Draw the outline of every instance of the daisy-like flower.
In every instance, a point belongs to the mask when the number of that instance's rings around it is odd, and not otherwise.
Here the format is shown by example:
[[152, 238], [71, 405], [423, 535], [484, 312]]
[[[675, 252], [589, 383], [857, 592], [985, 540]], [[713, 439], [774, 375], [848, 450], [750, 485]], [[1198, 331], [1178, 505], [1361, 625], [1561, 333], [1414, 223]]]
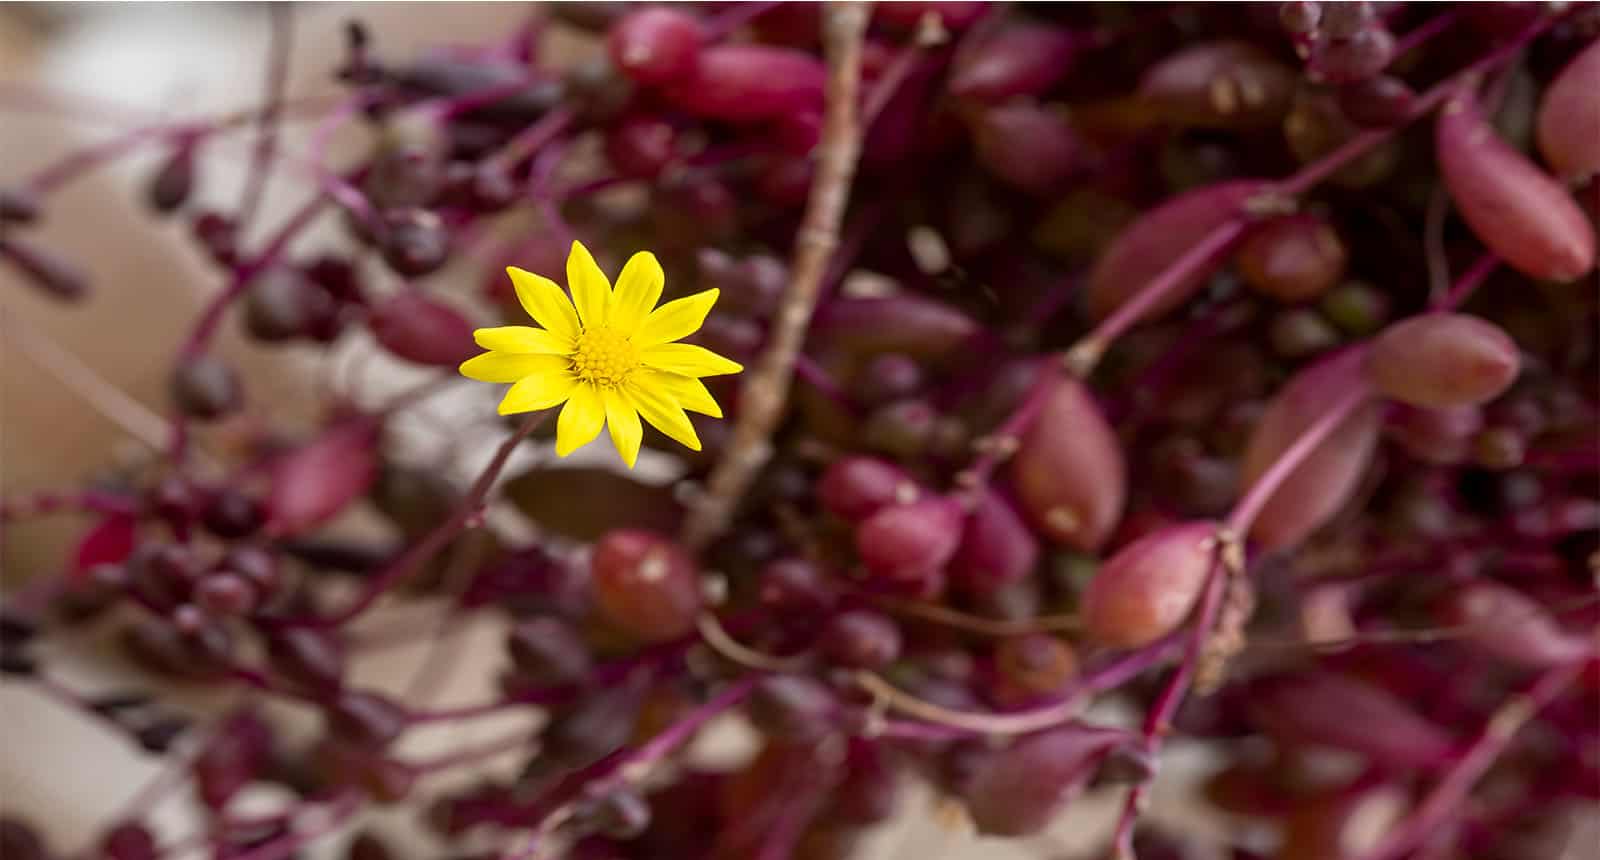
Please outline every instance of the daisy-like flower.
[[567, 263], [568, 295], [551, 280], [512, 266], [508, 270], [521, 305], [540, 327], [510, 326], [477, 329], [475, 343], [489, 351], [460, 365], [462, 375], [484, 382], [513, 383], [498, 408], [501, 415], [548, 409], [564, 403], [557, 422], [557, 453], [563, 457], [596, 438], [604, 425], [627, 466], [633, 468], [642, 441], [641, 417], [672, 439], [697, 452], [702, 446], [685, 410], [720, 419], [723, 413], [699, 378], [740, 372], [743, 366], [702, 347], [675, 342], [699, 329], [720, 293], [712, 289], [658, 306], [665, 275], [653, 253], [637, 252], [624, 266], [614, 289], [583, 244], [574, 241]]

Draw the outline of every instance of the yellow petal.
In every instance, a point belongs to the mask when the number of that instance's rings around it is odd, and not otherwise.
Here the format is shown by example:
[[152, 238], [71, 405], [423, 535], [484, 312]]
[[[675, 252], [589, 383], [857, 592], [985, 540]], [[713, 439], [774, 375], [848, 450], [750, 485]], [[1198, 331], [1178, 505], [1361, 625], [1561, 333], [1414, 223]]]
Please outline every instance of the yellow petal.
[[463, 362], [458, 369], [462, 375], [478, 381], [496, 383], [516, 382], [530, 376], [566, 373], [570, 371], [570, 361], [563, 356], [488, 352]]
[[524, 326], [503, 326], [491, 328], [481, 328], [474, 331], [474, 339], [481, 348], [508, 353], [567, 355], [574, 351], [574, 345], [571, 338], [564, 338], [547, 330]]
[[641, 416], [653, 426], [674, 440], [694, 451], [701, 451], [701, 444], [691, 422], [681, 407], [662, 392], [633, 381], [628, 387], [628, 395]]
[[614, 445], [629, 469], [634, 467], [642, 440], [642, 428], [636, 408], [627, 395], [618, 387], [601, 389], [605, 411], [607, 427]]
[[557, 427], [557, 455], [564, 457], [595, 439], [601, 430], [605, 420], [605, 408], [599, 393], [593, 384], [581, 383], [574, 386], [565, 406], [559, 416]]
[[655, 256], [649, 252], [638, 252], [631, 257], [618, 277], [613, 294], [609, 325], [626, 335], [638, 329], [660, 299], [664, 283], [664, 273]]
[[716, 418], [723, 418], [723, 412], [706, 387], [699, 379], [679, 374], [647, 369], [639, 371], [641, 375], [640, 385], [655, 387], [663, 392], [686, 410]]
[[585, 328], [605, 325], [611, 299], [611, 285], [589, 252], [580, 242], [574, 241], [567, 262], [568, 285], [580, 319]]
[[678, 343], [664, 343], [645, 348], [640, 351], [641, 361], [649, 367], [686, 376], [699, 377], [737, 373], [743, 370], [743, 366], [698, 345]]
[[567, 399], [576, 389], [578, 382], [576, 376], [566, 369], [556, 372], [530, 375], [513, 384], [498, 407], [499, 414], [506, 415], [548, 409]]
[[579, 332], [578, 316], [571, 301], [563, 290], [551, 280], [516, 267], [508, 267], [507, 271], [513, 282], [514, 290], [523, 308], [539, 325], [557, 335], [570, 339], [575, 338]]
[[633, 336], [632, 341], [636, 346], [647, 347], [677, 340], [699, 329], [719, 295], [719, 289], [712, 289], [666, 303], [648, 315]]

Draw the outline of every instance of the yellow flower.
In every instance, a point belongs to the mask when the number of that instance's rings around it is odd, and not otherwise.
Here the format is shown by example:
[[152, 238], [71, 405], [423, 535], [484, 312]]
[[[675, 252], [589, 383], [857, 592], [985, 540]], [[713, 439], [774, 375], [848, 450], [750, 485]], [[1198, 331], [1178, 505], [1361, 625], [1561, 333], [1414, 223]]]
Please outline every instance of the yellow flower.
[[460, 365], [462, 375], [483, 382], [514, 383], [498, 407], [502, 415], [547, 409], [564, 403], [557, 425], [557, 453], [563, 457], [596, 438], [605, 425], [628, 468], [634, 467], [642, 437], [641, 417], [671, 438], [697, 452], [702, 447], [685, 409], [720, 419], [723, 413], [699, 378], [741, 372], [741, 365], [699, 346], [674, 342], [698, 330], [720, 293], [712, 289], [655, 307], [663, 292], [664, 272], [653, 254], [639, 251], [626, 263], [614, 289], [587, 249], [575, 240], [566, 265], [571, 299], [551, 280], [515, 267], [507, 268], [521, 305], [541, 328], [514, 326], [477, 329], [475, 343], [489, 351]]

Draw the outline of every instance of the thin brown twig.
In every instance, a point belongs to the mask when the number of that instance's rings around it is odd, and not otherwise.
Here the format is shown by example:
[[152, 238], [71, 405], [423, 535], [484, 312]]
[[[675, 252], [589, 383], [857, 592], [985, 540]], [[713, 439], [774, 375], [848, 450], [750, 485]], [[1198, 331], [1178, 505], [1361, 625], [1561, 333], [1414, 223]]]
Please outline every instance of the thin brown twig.
[[862, 52], [869, 4], [861, 2], [834, 2], [823, 8], [822, 31], [828, 74], [823, 125], [817, 151], [818, 163], [802, 224], [797, 232], [790, 284], [775, 319], [768, 346], [741, 390], [739, 414], [729, 447], [711, 475], [705, 496], [690, 512], [684, 528], [684, 540], [691, 548], [700, 549], [726, 528], [740, 499], [770, 455], [770, 439], [781, 417], [792, 380], [794, 364], [818, 300], [831, 257], [839, 242], [839, 233], [862, 141], [858, 110]]
[[1059, 701], [1030, 710], [1007, 712], [986, 712], [954, 710], [922, 699], [898, 688], [882, 677], [869, 671], [859, 670], [853, 674], [854, 683], [874, 699], [874, 709], [897, 711], [925, 722], [983, 735], [1010, 735], [1027, 734], [1060, 725], [1077, 717], [1089, 699], [1106, 690], [1114, 688], [1171, 657], [1183, 647], [1184, 638], [1173, 635], [1128, 654], [1080, 679]]
[[715, 651], [731, 661], [753, 669], [784, 673], [803, 670], [809, 661], [805, 655], [777, 656], [758, 651], [740, 643], [731, 636], [713, 613], [703, 612], [696, 618], [696, 627], [705, 643]]
[[1081, 621], [1077, 615], [1043, 615], [1024, 619], [1010, 620], [990, 618], [974, 615], [940, 605], [902, 599], [876, 594], [871, 599], [893, 612], [981, 635], [1004, 637], [1053, 632], [1075, 632], [1081, 629]]

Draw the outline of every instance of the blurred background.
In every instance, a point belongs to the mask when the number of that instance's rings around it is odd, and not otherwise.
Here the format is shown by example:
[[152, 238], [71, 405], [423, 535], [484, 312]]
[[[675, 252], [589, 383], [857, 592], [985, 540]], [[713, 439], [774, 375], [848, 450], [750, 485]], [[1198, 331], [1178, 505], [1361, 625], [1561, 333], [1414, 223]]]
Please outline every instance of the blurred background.
[[[382, 55], [395, 57], [504, 39], [541, 12], [529, 3], [103, 4], [0, 4], [0, 187], [142, 124], [221, 116], [255, 107], [263, 100], [275, 26], [289, 31], [288, 99], [340, 95], [332, 70], [345, 51], [345, 23], [359, 17]], [[9, 269], [0, 268], [0, 487], [7, 497], [81, 484], [86, 476], [137, 468], [164, 439], [168, 373], [176, 344], [220, 283], [216, 269], [200, 257], [184, 219], [156, 220], [143, 202], [143, 186], [162, 156], [159, 147], [111, 161], [67, 186], [29, 236], [86, 269], [95, 284], [93, 300], [67, 305], [23, 286]], [[34, 687], [0, 683], [0, 812], [17, 812], [46, 828], [52, 844], [74, 852], [96, 839], [96, 829], [161, 774], [154, 760]], [[859, 857], [928, 860], [1060, 860], [1095, 856], [1124, 797], [1120, 788], [1092, 791], [1044, 834], [1021, 840], [979, 839], [954, 806], [920, 788], [901, 793], [901, 810], [863, 845]], [[297, 346], [266, 351], [245, 341], [235, 325], [223, 325], [215, 347], [249, 380], [250, 397], [286, 425], [313, 420], [330, 386], [369, 405], [430, 375], [374, 354], [358, 337], [344, 338], [336, 350]], [[478, 471], [504, 427], [493, 416], [496, 391], [467, 383], [433, 398], [391, 443], [398, 458], [470, 476]], [[1235, 846], [1270, 848], [1271, 835], [1203, 814], [1189, 799], [1217, 764], [1206, 750], [1177, 741], [1166, 748], [1146, 821], [1181, 836], [1199, 858], [1230, 857]], [[56, 572], [88, 524], [80, 517], [46, 517], [0, 529], [0, 589], [13, 594], [36, 576]], [[81, 690], [127, 686], [133, 668], [104, 638], [85, 634], [51, 655], [51, 675]], [[253, 139], [241, 133], [207, 152], [199, 205], [238, 201]], [[418, 756], [502, 737], [536, 716], [512, 715], [408, 733], [404, 751]], [[354, 671], [361, 685], [402, 689], [425, 658], [422, 642], [364, 660]], [[445, 299], [478, 320], [483, 261], [464, 255], [434, 279]], [[455, 656], [476, 669], [503, 659], [503, 628], [484, 620], [450, 641]], [[745, 726], [727, 721], [706, 734], [693, 755], [733, 765], [751, 755], [755, 743]], [[440, 708], [496, 695], [493, 671], [462, 671], [445, 680], [429, 703]], [[279, 169], [268, 186], [258, 228], [280, 221], [306, 194], [304, 179]], [[541, 39], [541, 61], [552, 66], [578, 61], [598, 51], [592, 39], [552, 26]], [[382, 830], [412, 838], [403, 857], [444, 856], [402, 808], [375, 823]], [[172, 703], [201, 718], [227, 709], [232, 695], [171, 690]], [[167, 802], [153, 818], [167, 841], [194, 830], [181, 802]], [[285, 123], [280, 147], [290, 158], [307, 150], [316, 125], [314, 121]], [[391, 611], [398, 624], [431, 623], [441, 604], [414, 603]], [[1383, 833], [1398, 809], [1373, 808], [1356, 840]], [[331, 146], [335, 158], [362, 145], [364, 129], [353, 123]], [[645, 451], [638, 474], [663, 480], [672, 468]], [[307, 243], [341, 241], [344, 227], [329, 217]], [[577, 455], [598, 464], [616, 461], [604, 441]], [[1600, 855], [1580, 833], [1571, 860]], [[319, 843], [314, 856], [339, 856], [340, 839]], [[1131, 722], [1130, 714], [1095, 713], [1101, 723]], [[264, 795], [244, 798], [266, 810], [282, 798]], [[454, 857], [486, 845], [448, 845]], [[226, 432], [207, 437], [206, 444], [227, 445]], [[369, 525], [358, 518], [340, 525], [357, 531]], [[278, 708], [290, 725], [305, 715]], [[517, 456], [545, 457], [536, 447]]]
[[[8, 281], [16, 276], [0, 270], [0, 489], [8, 496], [75, 484], [88, 474], [138, 463], [152, 439], [159, 444], [167, 371], [174, 345], [218, 282], [178, 223], [149, 218], [138, 192], [160, 155], [143, 152], [108, 163], [61, 193], [34, 237], [90, 271], [97, 288], [93, 300], [66, 306]], [[274, 12], [265, 4], [10, 4], [0, 7], [0, 183], [13, 181], [139, 122], [218, 115], [261, 103]], [[20, 684], [0, 685], [0, 805], [48, 828], [52, 843], [72, 850], [94, 839], [94, 829], [153, 777], [157, 768], [125, 741]], [[322, 4], [293, 6], [289, 96], [334, 93], [331, 69], [343, 49], [343, 22], [358, 15], [386, 55], [483, 41], [524, 24], [532, 8], [526, 4]], [[1074, 856], [1102, 838], [1120, 792], [1088, 798], [1047, 836], [1013, 843], [978, 839], [929, 794], [911, 791], [899, 816], [866, 846], [862, 856], [932, 859]], [[251, 383], [252, 396], [270, 400], [286, 419], [308, 408], [334, 368], [309, 354], [252, 349], [227, 325], [218, 346]], [[6, 528], [0, 550], [0, 580], [9, 591], [58, 564], [86, 524], [73, 517], [50, 517]], [[91, 688], [113, 686], [129, 667], [102, 642], [84, 640], [54, 664], [63, 680]], [[1200, 841], [1217, 826], [1184, 818], [1185, 774], [1202, 775], [1204, 755], [1176, 748], [1153, 808]], [[235, 135], [225, 156], [208, 158], [202, 197], [237, 200], [250, 147], [248, 135]], [[419, 748], [503, 735], [506, 724], [488, 720], [415, 739]], [[360, 670], [376, 685], [405, 676], [419, 657], [400, 648]], [[262, 222], [271, 224], [304, 192], [280, 174], [268, 187]], [[704, 755], [735, 759], [750, 752], [738, 725], [716, 733]], [[474, 648], [498, 660], [500, 630], [474, 630], [457, 640], [470, 661]], [[362, 382], [383, 391], [405, 387], [405, 368], [362, 368]], [[558, 32], [547, 37], [546, 50], [577, 59], [596, 46]], [[188, 830], [181, 803], [167, 803], [155, 818], [168, 838]], [[458, 683], [440, 690], [441, 699], [471, 701], [487, 694], [480, 686]], [[222, 708], [227, 701], [178, 691], [182, 705], [202, 713]], [[288, 125], [283, 144], [288, 152], [307, 144], [308, 127]], [[417, 456], [430, 457], [439, 440], [419, 431]], [[476, 388], [459, 396], [490, 396]], [[406, 821], [386, 825], [407, 832]]]

